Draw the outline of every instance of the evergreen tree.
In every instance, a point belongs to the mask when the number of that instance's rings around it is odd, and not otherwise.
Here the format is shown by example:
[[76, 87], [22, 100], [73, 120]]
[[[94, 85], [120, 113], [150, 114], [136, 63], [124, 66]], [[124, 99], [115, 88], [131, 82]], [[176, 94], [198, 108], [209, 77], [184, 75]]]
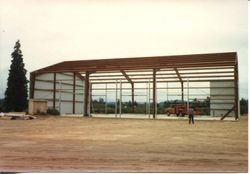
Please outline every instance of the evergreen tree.
[[240, 100], [240, 114], [248, 114], [248, 100], [243, 98]]
[[9, 112], [10, 111], [14, 111], [18, 112], [23, 111], [27, 108], [27, 99], [28, 95], [27, 86], [28, 81], [26, 77], [26, 70], [24, 67], [23, 59], [22, 57], [22, 53], [20, 49], [21, 45], [19, 39], [14, 46], [14, 51], [11, 55], [12, 59], [10, 67], [8, 80], [7, 83], [7, 88], [5, 92], [4, 107], [5, 111]]

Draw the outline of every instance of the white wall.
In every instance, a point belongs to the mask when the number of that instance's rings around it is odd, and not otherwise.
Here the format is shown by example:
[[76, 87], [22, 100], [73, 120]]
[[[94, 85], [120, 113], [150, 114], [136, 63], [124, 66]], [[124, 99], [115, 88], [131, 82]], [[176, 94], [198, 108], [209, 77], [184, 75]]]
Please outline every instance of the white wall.
[[[211, 81], [210, 84], [210, 98], [211, 96], [210, 103], [210, 115], [213, 116], [222, 116], [224, 115], [234, 106], [235, 98], [234, 81]], [[228, 115], [231, 116], [235, 116], [235, 112], [233, 111]]]
[[[55, 103], [56, 109], [58, 109], [62, 115], [65, 114], [72, 114], [73, 112], [73, 73], [56, 73], [56, 94]], [[54, 73], [45, 73], [47, 74], [42, 74], [38, 76], [36, 76], [35, 83], [34, 95], [34, 99], [46, 99], [48, 102], [48, 106], [49, 108], [53, 108], [53, 94], [54, 82], [53, 84], [54, 77]], [[84, 89], [84, 85], [83, 80], [82, 80], [77, 76], [76, 75], [75, 97], [75, 114], [82, 114], [83, 112], [83, 102], [84, 98], [83, 95]]]

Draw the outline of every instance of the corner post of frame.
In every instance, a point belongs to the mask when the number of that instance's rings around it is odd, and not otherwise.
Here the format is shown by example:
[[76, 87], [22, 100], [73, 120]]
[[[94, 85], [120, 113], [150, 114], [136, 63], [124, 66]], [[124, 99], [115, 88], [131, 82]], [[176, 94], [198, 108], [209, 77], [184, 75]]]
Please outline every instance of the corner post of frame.
[[35, 83], [35, 74], [34, 73], [30, 73], [30, 90], [29, 99], [33, 99], [34, 97]]
[[236, 60], [235, 60], [236, 62], [234, 68], [234, 82], [235, 98], [235, 103], [234, 101], [235, 105], [234, 109], [235, 113], [235, 120], [238, 120], [239, 118], [239, 96], [238, 81], [238, 67], [237, 52], [236, 55]]
[[54, 71], [53, 82], [53, 109], [57, 108], [56, 107], [56, 74]]

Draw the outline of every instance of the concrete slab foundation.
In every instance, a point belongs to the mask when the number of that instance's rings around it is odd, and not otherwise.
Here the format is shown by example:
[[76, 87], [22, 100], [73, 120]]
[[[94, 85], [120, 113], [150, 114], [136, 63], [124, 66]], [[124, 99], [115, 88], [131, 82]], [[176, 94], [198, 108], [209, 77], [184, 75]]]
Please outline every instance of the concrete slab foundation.
[[[115, 116], [115, 114], [91, 114], [92, 117], [99, 118], [120, 118], [137, 119], [153, 119], [153, 118], [151, 114], [149, 118], [149, 116], [144, 114], [124, 114]], [[156, 119], [161, 120], [188, 120], [188, 118], [187, 116], [183, 117], [171, 116], [162, 115], [158, 115], [157, 114]], [[205, 116], [205, 115], [203, 116], [194, 116], [195, 121], [196, 120], [203, 121], [220, 120], [220, 117]], [[66, 115], [62, 115], [60, 116], [69, 117], [84, 117], [81, 115], [72, 114], [68, 114]], [[228, 117], [223, 120], [227, 121], [235, 121], [235, 118], [233, 117]]]

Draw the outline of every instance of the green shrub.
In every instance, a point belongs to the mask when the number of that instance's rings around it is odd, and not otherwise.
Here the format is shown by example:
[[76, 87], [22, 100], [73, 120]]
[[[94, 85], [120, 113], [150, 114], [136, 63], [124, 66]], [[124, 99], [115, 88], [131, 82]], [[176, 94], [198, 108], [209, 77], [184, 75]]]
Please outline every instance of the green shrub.
[[50, 107], [47, 111], [47, 114], [52, 115], [60, 115], [60, 113], [57, 109], [51, 108]]

